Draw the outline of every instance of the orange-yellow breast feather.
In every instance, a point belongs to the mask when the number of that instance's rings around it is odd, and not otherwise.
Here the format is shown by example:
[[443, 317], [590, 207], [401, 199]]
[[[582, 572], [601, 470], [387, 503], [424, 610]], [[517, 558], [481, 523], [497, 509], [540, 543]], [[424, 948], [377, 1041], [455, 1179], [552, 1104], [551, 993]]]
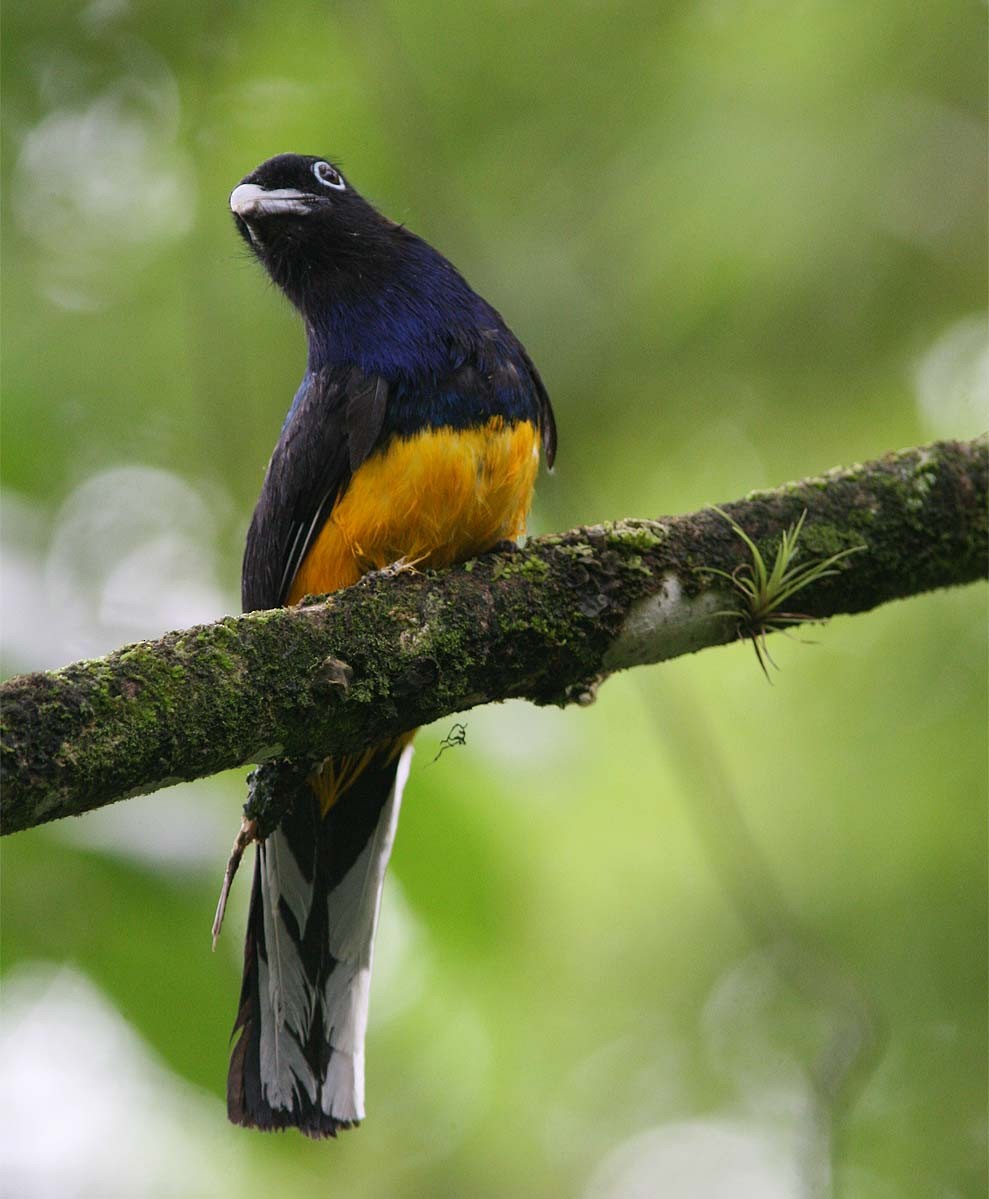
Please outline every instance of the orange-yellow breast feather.
[[500, 540], [516, 538], [524, 532], [538, 465], [539, 433], [529, 421], [507, 425], [501, 417], [495, 417], [482, 427], [466, 429], [426, 429], [408, 438], [397, 438], [383, 451], [366, 460], [356, 472], [306, 556], [291, 586], [287, 602], [295, 603], [308, 594], [321, 594], [351, 585], [369, 570], [380, 569], [400, 560], [437, 569], [482, 553]]

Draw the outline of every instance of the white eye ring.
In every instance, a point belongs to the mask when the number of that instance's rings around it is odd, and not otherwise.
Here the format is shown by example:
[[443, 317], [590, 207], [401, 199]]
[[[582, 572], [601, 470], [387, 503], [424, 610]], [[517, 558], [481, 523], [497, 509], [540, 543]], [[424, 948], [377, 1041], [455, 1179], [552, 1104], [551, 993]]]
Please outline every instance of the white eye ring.
[[346, 185], [341, 175], [332, 165], [324, 161], [319, 161], [313, 164], [312, 170], [315, 177], [319, 183], [336, 190], [344, 190]]

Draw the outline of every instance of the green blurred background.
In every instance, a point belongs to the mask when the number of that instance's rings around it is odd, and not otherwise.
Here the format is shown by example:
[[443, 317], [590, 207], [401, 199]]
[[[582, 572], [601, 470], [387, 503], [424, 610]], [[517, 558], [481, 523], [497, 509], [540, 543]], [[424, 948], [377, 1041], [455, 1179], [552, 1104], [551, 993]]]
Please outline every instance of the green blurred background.
[[[524, 338], [554, 397], [561, 433], [557, 471], [540, 480], [531, 531], [693, 508], [934, 437], [972, 436], [987, 427], [985, 328], [985, 6], [977, 0], [684, 0], [665, 4], [377, 3], [8, 0], [3, 51], [3, 510], [5, 671], [44, 668], [236, 609], [242, 536], [305, 353], [298, 321], [241, 248], [226, 207], [229, 189], [264, 157], [287, 150], [335, 156], [362, 192], [445, 251]], [[213, 904], [243, 795], [243, 770], [12, 839], [3, 848], [4, 1083], [0, 1100], [0, 1176], [9, 1196], [576, 1196], [599, 1199], [653, 1196], [980, 1196], [985, 1193], [986, 981], [985, 587], [905, 601], [770, 647], [781, 669], [767, 686], [748, 647], [725, 648], [610, 680], [589, 711], [503, 706], [467, 713], [467, 745], [432, 761], [452, 719], [422, 732], [384, 904], [372, 1002], [366, 1126], [328, 1145], [228, 1128], [222, 1098], [248, 886], [241, 879], [218, 953], [208, 952]]]

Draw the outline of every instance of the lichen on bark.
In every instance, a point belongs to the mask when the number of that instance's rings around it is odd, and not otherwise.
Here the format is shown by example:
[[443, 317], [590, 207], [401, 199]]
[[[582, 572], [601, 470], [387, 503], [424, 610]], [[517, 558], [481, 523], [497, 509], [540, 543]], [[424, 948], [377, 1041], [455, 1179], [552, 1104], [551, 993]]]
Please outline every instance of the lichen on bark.
[[[719, 512], [707, 510], [657, 521], [625, 520], [543, 537], [514, 552], [493, 553], [445, 572], [367, 578], [348, 590], [297, 607], [232, 617], [121, 649], [105, 658], [9, 680], [2, 688], [3, 832], [12, 832], [165, 785], [253, 762], [352, 751], [445, 715], [493, 700], [522, 697], [537, 703], [585, 702], [608, 672], [727, 642], [738, 632], [732, 621], [716, 614], [732, 602], [715, 570], [730, 572], [745, 561], [746, 548]], [[782, 533], [806, 512], [803, 549], [820, 557], [862, 545], [834, 574], [802, 590], [799, 609], [812, 619], [869, 609], [885, 601], [982, 578], [986, 574], [989, 440], [936, 443], [745, 497], [722, 508], [771, 557]]]

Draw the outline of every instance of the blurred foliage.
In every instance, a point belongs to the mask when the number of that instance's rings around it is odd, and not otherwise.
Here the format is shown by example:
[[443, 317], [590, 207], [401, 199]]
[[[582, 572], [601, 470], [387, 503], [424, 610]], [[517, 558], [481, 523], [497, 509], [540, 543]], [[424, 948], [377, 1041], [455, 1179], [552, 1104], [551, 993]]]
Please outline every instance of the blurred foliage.
[[[562, 435], [557, 471], [539, 485], [532, 530], [688, 509], [937, 436], [970, 436], [985, 428], [985, 6], [975, 1], [679, 0], [667, 4], [365, 3], [14, 0], [5, 7], [3, 165], [3, 448], [6, 670], [36, 669], [235, 608], [242, 534], [305, 355], [297, 320], [238, 245], [225, 203], [230, 188], [262, 159], [285, 149], [338, 156], [361, 191], [439, 246], [506, 315], [532, 352], [554, 398]], [[246, 881], [217, 956], [208, 953], [211, 912], [243, 790], [239, 775], [13, 839], [3, 847], [3, 964], [9, 980], [41, 960], [88, 975], [160, 1064], [161, 1105], [131, 1102], [126, 1119], [156, 1130], [173, 1089], [194, 1117], [162, 1171], [142, 1173], [144, 1194], [413, 1196], [706, 1195], [976, 1196], [985, 1193], [986, 1026], [985, 588], [916, 599], [821, 629], [813, 646], [774, 637], [772, 687], [742, 645], [611, 680], [588, 712], [501, 707], [467, 715], [467, 745], [430, 762], [448, 726], [423, 731], [386, 895], [371, 1017], [367, 1125], [330, 1145], [228, 1129], [221, 1104], [228, 1031], [236, 1005]], [[48, 1137], [21, 1195], [134, 1195], [120, 1180], [127, 1139], [71, 1140], [91, 1104], [60, 1110], [64, 1055], [33, 1071]], [[93, 1107], [123, 1070], [113, 1053], [90, 1080]], [[193, 1146], [231, 1170], [205, 1177]], [[20, 1031], [42, 1001], [7, 1013]]]

